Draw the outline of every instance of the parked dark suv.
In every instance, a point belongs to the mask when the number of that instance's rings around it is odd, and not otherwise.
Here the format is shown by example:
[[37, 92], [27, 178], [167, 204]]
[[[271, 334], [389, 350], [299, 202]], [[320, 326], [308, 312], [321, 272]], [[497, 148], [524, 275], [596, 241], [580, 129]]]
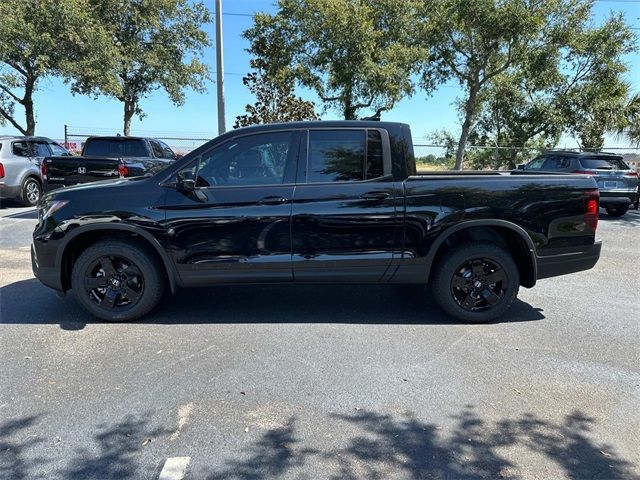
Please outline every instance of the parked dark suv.
[[600, 207], [605, 208], [608, 214], [615, 217], [623, 216], [632, 204], [638, 209], [638, 173], [630, 168], [623, 160], [621, 156], [614, 154], [599, 152], [550, 151], [535, 158], [527, 164], [519, 166], [519, 169], [532, 173], [568, 173], [593, 175], [597, 182], [600, 193]]

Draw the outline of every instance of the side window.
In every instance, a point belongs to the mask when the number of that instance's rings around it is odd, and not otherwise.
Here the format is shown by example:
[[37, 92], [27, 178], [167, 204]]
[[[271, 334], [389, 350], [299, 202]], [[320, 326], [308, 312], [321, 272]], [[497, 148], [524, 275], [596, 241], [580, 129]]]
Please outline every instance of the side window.
[[365, 130], [310, 130], [309, 135], [309, 150], [307, 182], [314, 183], [344, 181], [355, 181], [364, 180], [363, 169], [365, 157]]
[[228, 186], [241, 186], [280, 184], [284, 183], [288, 172], [294, 172], [297, 150], [294, 146], [295, 132], [278, 132], [245, 136], [230, 141], [203, 154], [196, 164], [194, 173], [197, 187]]
[[23, 141], [17, 141], [12, 143], [12, 151], [13, 155], [21, 157], [28, 157], [32, 156], [31, 151], [31, 147], [29, 142]]
[[552, 156], [547, 156], [545, 161], [542, 167], [543, 170], [553, 170], [557, 169], [566, 168], [562, 165], [568, 165], [568, 164], [563, 157], [556, 155], [550, 155]]
[[172, 159], [176, 159], [176, 155], [173, 151], [168, 145], [161, 141], [158, 141], [159, 144], [162, 150], [163, 154], [161, 158]]
[[307, 179], [308, 183], [351, 181], [359, 181], [377, 178], [384, 175], [383, 148], [380, 132], [376, 130], [310, 130], [309, 135], [309, 161]]
[[51, 143], [50, 142], [49, 147], [51, 149], [53, 157], [54, 156], [70, 156], [69, 152], [66, 149], [59, 145], [55, 143]]
[[544, 155], [536, 158], [526, 165], [525, 169], [527, 170], [536, 169], [541, 169], [545, 159]]
[[45, 157], [51, 155], [49, 148], [46, 143], [42, 142], [33, 142], [32, 144], [32, 148], [35, 157]]
[[149, 140], [149, 143], [153, 152], [154, 157], [159, 158], [163, 158], [163, 152], [162, 147], [161, 147], [159, 142], [155, 140]]
[[367, 145], [365, 171], [365, 179], [372, 179], [380, 177], [384, 175], [383, 154], [382, 138], [380, 132], [376, 130], [368, 130], [367, 135]]

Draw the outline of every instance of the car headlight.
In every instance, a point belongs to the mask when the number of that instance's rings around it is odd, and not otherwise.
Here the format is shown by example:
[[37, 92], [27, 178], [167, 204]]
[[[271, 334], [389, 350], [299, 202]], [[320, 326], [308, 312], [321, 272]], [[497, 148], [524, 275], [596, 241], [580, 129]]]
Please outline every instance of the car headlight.
[[40, 222], [44, 221], [56, 212], [69, 203], [69, 200], [54, 200], [43, 204], [39, 212], [39, 218]]

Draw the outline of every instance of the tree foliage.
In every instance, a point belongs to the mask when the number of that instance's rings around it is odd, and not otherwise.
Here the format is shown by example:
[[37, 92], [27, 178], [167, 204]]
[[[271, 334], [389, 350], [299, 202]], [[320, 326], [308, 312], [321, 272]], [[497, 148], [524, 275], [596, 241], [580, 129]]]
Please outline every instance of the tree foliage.
[[83, 71], [87, 72], [96, 71], [109, 65], [111, 61], [111, 42], [96, 20], [88, 0], [1, 0], [0, 5], [0, 117], [23, 134], [34, 135], [36, 126], [34, 96], [43, 78], [54, 75], [68, 79]]
[[268, 77], [265, 60], [260, 59], [253, 59], [250, 66], [255, 70], [243, 78], [243, 83], [256, 98], [255, 103], [245, 105], [245, 114], [237, 117], [233, 128], [259, 124], [308, 120], [320, 120], [315, 111], [315, 104], [311, 101], [305, 100], [294, 94], [295, 84], [294, 80], [290, 75], [286, 76]]
[[208, 67], [199, 59], [209, 42], [208, 34], [201, 28], [203, 24], [210, 21], [209, 13], [203, 3], [186, 0], [89, 0], [92, 4], [97, 19], [113, 41], [112, 61], [101, 70], [83, 72], [75, 78], [71, 88], [76, 92], [111, 96], [124, 104], [124, 134], [128, 136], [133, 115], [144, 116], [139, 102], [155, 90], [163, 89], [175, 105], [183, 105], [185, 97], [184, 90], [190, 88], [199, 91], [204, 91], [204, 82], [209, 76]]
[[604, 145], [604, 133], [623, 128], [626, 120], [625, 114], [629, 96], [629, 86], [624, 77], [628, 67], [622, 56], [636, 49], [634, 34], [626, 23], [622, 15], [614, 15], [608, 19], [597, 29], [586, 23], [570, 36], [563, 60], [560, 65], [560, 69], [566, 72], [559, 99], [569, 132], [577, 138], [584, 149], [600, 149]]
[[278, 0], [279, 11], [275, 15], [259, 14], [254, 17], [254, 26], [244, 33], [252, 45], [249, 51], [268, 62], [270, 74], [290, 71], [299, 84], [314, 90], [325, 106], [339, 111], [344, 119], [356, 119], [362, 110], [374, 111], [377, 116], [389, 109], [401, 98], [414, 92], [411, 76], [423, 54], [414, 40], [416, 1], [376, 0]]
[[[466, 144], [479, 111], [482, 97], [486, 89], [495, 78], [527, 60], [532, 52], [553, 56], [571, 30], [589, 17], [591, 3], [579, 0], [547, 0], [543, 1], [527, 0], [434, 0], [423, 4], [421, 36], [430, 49], [430, 55], [425, 65], [423, 84], [430, 87], [434, 78], [455, 78], [465, 91], [461, 102], [462, 127], [456, 153], [456, 170], [461, 167]], [[539, 55], [537, 61], [544, 63], [546, 57]]]

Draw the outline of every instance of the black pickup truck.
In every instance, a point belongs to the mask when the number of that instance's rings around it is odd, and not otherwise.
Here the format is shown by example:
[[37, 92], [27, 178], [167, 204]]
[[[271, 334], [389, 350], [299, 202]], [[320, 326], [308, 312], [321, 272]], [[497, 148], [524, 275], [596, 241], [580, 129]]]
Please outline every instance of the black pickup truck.
[[41, 165], [41, 175], [43, 179], [45, 192], [62, 187], [108, 179], [141, 176], [154, 173], [164, 168], [178, 157], [162, 140], [140, 137], [120, 136], [104, 137], [88, 137], [84, 144], [81, 156], [55, 156], [45, 157]]
[[597, 263], [602, 243], [595, 240], [599, 195], [594, 179], [587, 175], [513, 175], [495, 172], [445, 172], [417, 175], [409, 126], [397, 123], [352, 121], [348, 122], [306, 122], [257, 126], [234, 130], [212, 140], [154, 176], [101, 182], [51, 192], [41, 203], [31, 251], [34, 274], [46, 285], [62, 293], [72, 289], [78, 301], [95, 316], [112, 321], [130, 320], [148, 313], [169, 289], [227, 283], [342, 283], [431, 284], [436, 302], [452, 317], [469, 322], [489, 321], [505, 313], [515, 299], [520, 286], [533, 287], [538, 279], [590, 269]]

